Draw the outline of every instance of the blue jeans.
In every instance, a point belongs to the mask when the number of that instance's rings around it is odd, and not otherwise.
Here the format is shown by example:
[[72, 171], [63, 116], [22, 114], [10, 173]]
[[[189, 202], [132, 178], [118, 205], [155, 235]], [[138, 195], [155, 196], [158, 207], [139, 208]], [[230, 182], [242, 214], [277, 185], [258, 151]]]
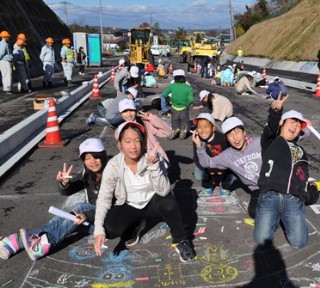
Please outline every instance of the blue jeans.
[[304, 247], [308, 241], [308, 232], [305, 217], [306, 219], [305, 207], [304, 203], [298, 198], [290, 194], [282, 194], [274, 191], [270, 191], [261, 196], [260, 194], [256, 211], [255, 227], [254, 232], [254, 238], [257, 243], [263, 245], [272, 241], [274, 234], [278, 227], [281, 221], [284, 227], [286, 237], [291, 247], [298, 249]]
[[[28, 234], [35, 234], [39, 235], [41, 233], [46, 233], [49, 241], [53, 247], [54, 246], [62, 242], [66, 238], [76, 231], [80, 230], [91, 234], [94, 230], [94, 226], [92, 225], [87, 226], [74, 224], [73, 221], [63, 218], [55, 216], [49, 222], [42, 226], [38, 228], [27, 230]], [[81, 213], [92, 210], [95, 210], [95, 205], [87, 203], [79, 203], [74, 206], [74, 210], [75, 210], [79, 213]]]
[[161, 102], [160, 101], [161, 105], [161, 112], [165, 113], [169, 111], [167, 110], [169, 110], [167, 106], [167, 102], [166, 99], [161, 95], [163, 94], [160, 94], [160, 98]]

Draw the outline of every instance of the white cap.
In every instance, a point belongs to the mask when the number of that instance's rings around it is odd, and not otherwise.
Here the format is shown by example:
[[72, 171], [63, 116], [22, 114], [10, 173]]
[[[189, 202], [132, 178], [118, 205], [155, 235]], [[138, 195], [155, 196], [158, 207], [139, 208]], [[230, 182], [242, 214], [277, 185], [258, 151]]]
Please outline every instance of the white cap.
[[121, 113], [126, 110], [136, 110], [136, 107], [134, 101], [131, 99], [125, 99], [121, 100], [118, 104], [118, 108], [120, 113]]
[[83, 153], [97, 152], [101, 152], [106, 150], [105, 149], [103, 142], [100, 139], [96, 138], [89, 138], [87, 139], [79, 145], [79, 156], [80, 158]]
[[182, 69], [176, 69], [178, 70], [174, 70], [173, 73], [173, 77], [178, 76], [185, 76], [185, 71]]
[[273, 81], [277, 81], [281, 79], [277, 76], [276, 75], [273, 79]]
[[208, 113], [200, 113], [193, 121], [196, 126], [198, 123], [198, 119], [205, 119], [207, 120], [214, 125], [215, 125], [215, 120], [212, 114]]
[[122, 131], [122, 130], [128, 126], [132, 126], [136, 127], [143, 133], [145, 133], [145, 131], [144, 127], [140, 124], [136, 122], [128, 121], [126, 122], [125, 122], [119, 125], [117, 129], [118, 139], [120, 135]]
[[143, 105], [143, 104], [142, 100], [138, 99], [134, 101], [134, 102], [136, 109], [142, 109]]
[[249, 72], [246, 74], [252, 77], [254, 77], [254, 73], [253, 72]]
[[132, 95], [135, 99], [138, 93], [137, 89], [136, 89], [132, 87], [131, 87], [127, 89], [125, 93], [127, 94], [128, 93], [132, 94]]
[[291, 119], [291, 118], [299, 120], [301, 123], [301, 128], [304, 129], [307, 127], [307, 122], [306, 120], [301, 113], [294, 110], [289, 110], [291, 111], [286, 112], [282, 115], [281, 120], [284, 120]]
[[130, 75], [134, 78], [140, 77], [139, 76], [139, 68], [136, 66], [131, 66], [130, 71]]
[[244, 128], [244, 126], [243, 122], [238, 118], [233, 116], [228, 118], [227, 118], [222, 124], [221, 128], [223, 133], [225, 134], [237, 127], [239, 126], [243, 126]]
[[206, 90], [202, 90], [199, 94], [200, 101], [202, 101], [204, 97], [208, 96], [210, 93], [210, 92]]
[[121, 65], [125, 64], [125, 59], [120, 59], [119, 61], [119, 65]]

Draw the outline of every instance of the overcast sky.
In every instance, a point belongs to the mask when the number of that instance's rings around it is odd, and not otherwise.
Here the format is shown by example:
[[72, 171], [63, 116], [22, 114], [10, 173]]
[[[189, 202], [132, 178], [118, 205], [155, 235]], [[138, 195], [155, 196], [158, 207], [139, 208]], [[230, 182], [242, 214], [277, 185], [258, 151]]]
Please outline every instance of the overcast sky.
[[[101, 3], [103, 13], [103, 26], [110, 27], [128, 28], [138, 26], [145, 21], [151, 24], [158, 22], [161, 28], [175, 29], [181, 27], [188, 29], [210, 29], [229, 28], [230, 24], [229, 5], [229, 0], [148, 0], [150, 1], [142, 0], [43, 0], [63, 21], [67, 20], [67, 24], [74, 24], [72, 23], [100, 26], [100, 17], [99, 8]], [[233, 13], [242, 13], [245, 9], [245, 5], [250, 5], [255, 1], [251, 0], [232, 0]]]

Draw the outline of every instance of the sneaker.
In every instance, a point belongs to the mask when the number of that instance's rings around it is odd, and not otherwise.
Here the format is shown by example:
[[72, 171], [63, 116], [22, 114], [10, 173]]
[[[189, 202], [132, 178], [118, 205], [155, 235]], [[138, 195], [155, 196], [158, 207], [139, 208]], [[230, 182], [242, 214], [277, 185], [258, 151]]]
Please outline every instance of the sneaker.
[[230, 196], [230, 191], [222, 188], [223, 187], [220, 187], [220, 191], [219, 195], [223, 197], [226, 197]]
[[40, 236], [35, 234], [29, 235], [27, 231], [24, 229], [20, 229], [20, 236], [22, 240], [23, 245], [31, 260], [35, 261], [43, 257], [48, 254], [50, 249], [51, 245], [49, 242], [46, 234], [44, 234]]
[[211, 188], [206, 188], [202, 189], [199, 193], [200, 196], [211, 196], [213, 193], [213, 189]]
[[176, 136], [177, 138], [180, 132], [180, 129], [178, 128], [173, 130], [172, 131], [170, 137], [169, 135], [169, 140], [172, 140], [176, 138]]
[[140, 240], [141, 232], [145, 229], [146, 225], [146, 220], [144, 219], [142, 219], [137, 227], [136, 227], [132, 236], [131, 239], [127, 240], [125, 243], [126, 246], [129, 247], [136, 245], [139, 241]]
[[176, 245], [175, 249], [177, 253], [178, 253], [182, 262], [190, 262], [194, 260], [196, 255], [195, 251], [189, 241], [190, 240], [182, 240]]
[[23, 249], [23, 246], [20, 245], [19, 240], [19, 236], [16, 232], [15, 234], [12, 234], [7, 237], [0, 237], [0, 258], [7, 260], [10, 257], [17, 253]]
[[187, 135], [188, 129], [186, 124], [182, 124], [181, 130], [179, 134], [179, 138], [183, 140], [184, 138], [185, 140]]
[[86, 125], [89, 125], [87, 126], [95, 124], [96, 120], [97, 117], [95, 113], [91, 113], [87, 120], [86, 121]]

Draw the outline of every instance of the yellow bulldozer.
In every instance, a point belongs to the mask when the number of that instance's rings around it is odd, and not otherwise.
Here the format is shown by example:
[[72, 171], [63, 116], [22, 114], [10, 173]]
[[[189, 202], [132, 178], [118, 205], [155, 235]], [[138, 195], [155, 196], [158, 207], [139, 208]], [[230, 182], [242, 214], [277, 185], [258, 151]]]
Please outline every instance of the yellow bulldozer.
[[130, 28], [128, 35], [129, 37], [129, 50], [130, 48], [129, 60], [131, 64], [138, 64], [143, 65], [151, 63], [153, 63], [152, 58], [151, 60], [152, 56], [150, 51], [151, 45], [151, 32], [149, 28], [141, 27]]

